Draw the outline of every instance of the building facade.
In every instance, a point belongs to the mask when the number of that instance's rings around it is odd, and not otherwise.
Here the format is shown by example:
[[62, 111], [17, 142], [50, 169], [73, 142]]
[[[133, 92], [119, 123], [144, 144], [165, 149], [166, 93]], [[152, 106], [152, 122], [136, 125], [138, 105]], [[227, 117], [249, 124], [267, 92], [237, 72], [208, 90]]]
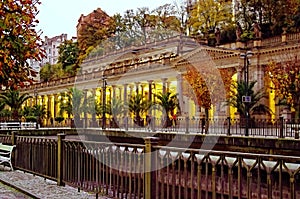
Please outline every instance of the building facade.
[[[146, 99], [150, 101], [156, 101], [156, 94], [169, 91], [178, 95], [181, 110], [180, 111], [180, 116], [199, 117], [203, 110], [194, 99], [193, 89], [185, 79], [188, 67], [192, 66], [197, 69], [200, 73], [207, 74], [208, 70], [214, 73], [220, 69], [233, 69], [232, 78], [239, 79], [244, 78], [245, 70], [244, 59], [241, 58], [241, 54], [245, 52], [244, 44], [238, 42], [216, 47], [212, 47], [200, 45], [192, 39], [178, 35], [172, 38], [158, 42], [148, 43], [143, 46], [135, 46], [102, 55], [96, 54], [87, 58], [82, 64], [82, 70], [76, 76], [28, 86], [21, 91], [27, 92], [33, 95], [34, 91], [38, 92], [37, 103], [44, 105], [49, 113], [49, 117], [45, 119], [44, 123], [49, 124], [51, 119], [55, 118], [59, 113], [61, 103], [64, 103], [63, 94], [69, 91], [66, 89], [75, 87], [84, 92], [84, 97], [94, 96], [98, 100], [106, 99], [106, 103], [116, 98], [126, 103], [132, 95], [140, 94]], [[295, 56], [300, 56], [299, 43], [300, 34], [290, 34], [264, 40], [252, 41], [247, 44], [247, 49], [252, 51], [248, 74], [250, 81], [257, 81], [256, 89], [269, 87], [264, 80], [264, 67], [269, 64], [270, 60], [278, 62], [284, 62]], [[216, 88], [224, 92], [214, 94], [211, 89], [211, 97], [217, 99], [210, 109], [210, 117], [217, 118], [235, 117], [234, 110], [224, 106], [226, 91], [226, 85], [218, 78], [212, 82], [208, 77], [207, 84], [216, 85]], [[274, 92], [268, 92], [268, 98], [263, 102], [273, 110], [272, 118], [278, 118], [282, 113], [279, 107], [275, 106]], [[87, 113], [82, 113], [81, 117], [91, 121], [92, 115]], [[35, 97], [27, 102], [28, 106], [35, 104]], [[258, 118], [270, 118], [270, 116], [259, 115]], [[70, 117], [65, 114], [65, 118]], [[86, 121], [87, 124], [91, 123]]]
[[[40, 80], [39, 75], [40, 70], [42, 66], [48, 63], [52, 65], [57, 63], [59, 55], [59, 48], [58, 48], [63, 42], [67, 40], [67, 34], [63, 34], [50, 38], [46, 36], [45, 37], [44, 41], [42, 43], [42, 47], [41, 47], [44, 51], [44, 56], [41, 61], [31, 60], [30, 61], [30, 66], [38, 73], [36, 79], [38, 81]], [[74, 40], [77, 38], [71, 38]]]

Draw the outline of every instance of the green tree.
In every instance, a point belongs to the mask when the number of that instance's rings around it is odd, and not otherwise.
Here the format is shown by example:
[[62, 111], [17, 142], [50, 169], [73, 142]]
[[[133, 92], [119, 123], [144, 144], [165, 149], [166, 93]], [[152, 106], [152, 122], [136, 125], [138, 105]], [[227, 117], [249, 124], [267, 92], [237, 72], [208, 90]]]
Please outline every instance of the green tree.
[[26, 121], [29, 122], [36, 122], [37, 119], [34, 115], [34, 108], [30, 106], [25, 106], [22, 111], [22, 116], [25, 117]]
[[62, 96], [60, 103], [60, 111], [61, 109], [60, 115], [62, 115], [64, 111], [65, 112], [70, 116], [72, 115], [74, 118], [75, 122], [79, 122], [81, 114], [84, 112], [84, 95], [82, 91], [74, 87], [73, 88], [69, 88], [66, 94], [62, 94], [61, 96]]
[[175, 109], [180, 110], [179, 101], [177, 95], [170, 92], [165, 92], [167, 93], [159, 93], [155, 95], [158, 100], [156, 103], [161, 106], [162, 110], [164, 113], [165, 120], [165, 124], [164, 127], [166, 127], [170, 125], [171, 123], [170, 117], [172, 117], [175, 113]]
[[107, 105], [106, 112], [111, 118], [111, 123], [112, 127], [116, 127], [118, 119], [122, 119], [121, 118], [125, 112], [125, 109], [124, 104], [121, 100], [117, 98], [113, 98]]
[[53, 70], [52, 65], [48, 63], [45, 64], [45, 65], [41, 67], [40, 72], [40, 77], [41, 81], [47, 82], [48, 81], [52, 80], [53, 78], [53, 72], [54, 74]]
[[224, 29], [228, 26], [233, 23], [232, 18], [231, 1], [215, 0], [198, 0], [193, 6], [191, 11], [191, 15], [188, 22], [191, 27], [191, 35], [199, 36], [200, 38], [209, 39], [213, 39], [217, 27], [221, 30]]
[[46, 109], [44, 105], [35, 105], [33, 108], [33, 114], [36, 118], [38, 123], [41, 124], [42, 124], [42, 120], [46, 118], [47, 113]]
[[281, 34], [283, 32], [282, 28], [284, 27], [292, 31], [296, 31], [296, 19], [298, 14], [300, 4], [300, 0], [288, 0], [290, 1], [282, 0], [247, 0], [241, 0], [236, 5], [236, 9], [235, 20], [240, 23], [243, 29], [244, 34], [242, 36], [246, 37], [251, 38], [253, 33], [253, 23], [257, 21], [262, 30], [262, 37], [268, 37]]
[[141, 94], [136, 94], [138, 95], [132, 95], [128, 103], [128, 108], [129, 112], [133, 115], [134, 121], [137, 125], [142, 126], [143, 126], [142, 122], [142, 114], [146, 112], [149, 108], [151, 103], [145, 99], [144, 98]]
[[76, 65], [79, 55], [79, 51], [78, 42], [74, 42], [73, 40], [67, 40], [59, 46], [59, 52], [58, 63], [61, 63], [63, 70], [68, 73], [71, 72], [73, 72], [68, 75], [70, 76], [75, 75], [76, 70], [66, 70], [69, 68], [77, 69]]
[[[241, 81], [239, 82], [235, 82], [232, 86], [231, 91], [231, 95], [226, 102], [226, 104], [235, 108], [236, 108], [241, 118], [246, 118], [246, 114], [248, 110], [250, 115], [249, 117], [250, 119], [252, 114], [269, 114], [272, 112], [269, 107], [263, 104], [262, 99], [266, 98], [265, 92], [262, 89], [257, 91], [254, 91], [254, 87], [256, 83], [255, 81], [249, 82], [248, 86], [245, 81]], [[251, 98], [251, 102], [243, 102], [243, 96], [250, 96]]]
[[19, 120], [20, 118], [22, 108], [22, 104], [31, 97], [28, 93], [26, 93], [20, 94], [19, 90], [6, 90], [5, 92], [0, 94], [0, 99], [3, 100], [3, 103], [8, 106], [9, 106], [12, 113], [12, 118], [15, 120]]
[[17, 89], [19, 87], [23, 87], [25, 82], [32, 82], [32, 76], [36, 76], [36, 72], [29, 66], [28, 60], [32, 59], [35, 60], [40, 60], [43, 55], [40, 42], [41, 41], [40, 37], [36, 31], [35, 27], [38, 22], [36, 19], [37, 9], [37, 5], [40, 4], [39, 0], [32, 1], [26, 0], [2, 0], [0, 4], [0, 75], [0, 85], [4, 86], [7, 88]]

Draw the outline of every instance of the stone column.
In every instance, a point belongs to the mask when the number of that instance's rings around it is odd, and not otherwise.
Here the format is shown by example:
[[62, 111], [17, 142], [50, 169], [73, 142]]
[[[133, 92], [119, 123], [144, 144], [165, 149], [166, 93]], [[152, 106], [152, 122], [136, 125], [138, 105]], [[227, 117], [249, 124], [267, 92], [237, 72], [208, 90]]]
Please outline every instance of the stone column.
[[53, 95], [48, 95], [48, 104], [49, 118], [50, 126], [53, 126], [54, 119], [54, 115], [53, 111], [54, 112], [52, 103], [53, 101]]
[[151, 101], [152, 101], [152, 88], [153, 80], [148, 80], [148, 90], [149, 88], [148, 96], [148, 100]]
[[129, 85], [125, 84], [122, 86], [124, 87], [123, 90], [124, 90], [123, 95], [123, 101], [126, 102], [127, 100], [127, 86]]
[[129, 85], [130, 91], [130, 98], [132, 96], [133, 92], [133, 85]]
[[243, 66], [239, 65], [241, 66], [238, 66], [237, 71], [237, 80], [239, 83], [239, 81], [243, 80]]
[[[84, 110], [83, 126], [83, 128], [87, 128], [88, 126], [88, 125], [87, 110]], [[83, 90], [84, 98], [84, 102], [87, 103], [87, 94], [88, 90], [86, 89]]]
[[136, 85], [135, 89], [136, 87], [136, 94], [139, 94], [139, 85], [140, 83], [139, 82], [135, 82], [135, 87]]
[[57, 104], [58, 94], [54, 94], [53, 99], [54, 99], [53, 102], [53, 118], [54, 116], [53, 124], [55, 127], [56, 120], [55, 122], [55, 117], [57, 117], [57, 108], [58, 102]]
[[177, 76], [177, 87], [176, 89], [178, 90], [176, 90], [178, 94], [178, 98], [180, 107], [181, 110], [179, 110], [183, 113], [185, 112], [184, 108], [183, 93], [183, 79], [181, 74], [180, 74], [178, 75]]
[[116, 97], [116, 85], [112, 85], [112, 89], [113, 95], [112, 96], [114, 100]]
[[144, 96], [144, 86], [146, 86], [142, 84], [140, 85], [141, 87], [141, 95]]
[[162, 92], [163, 94], [167, 92], [167, 78], [162, 78], [162, 88], [163, 86]]
[[122, 88], [120, 87], [118, 87], [119, 93], [118, 97], [121, 101], [122, 97]]
[[[91, 127], [97, 127], [97, 126], [96, 123], [97, 125], [96, 118], [96, 110], [93, 110], [92, 112], [92, 116]], [[93, 88], [91, 91], [92, 95], [94, 97], [93, 101], [94, 99], [95, 101], [96, 93], [97, 88]]]

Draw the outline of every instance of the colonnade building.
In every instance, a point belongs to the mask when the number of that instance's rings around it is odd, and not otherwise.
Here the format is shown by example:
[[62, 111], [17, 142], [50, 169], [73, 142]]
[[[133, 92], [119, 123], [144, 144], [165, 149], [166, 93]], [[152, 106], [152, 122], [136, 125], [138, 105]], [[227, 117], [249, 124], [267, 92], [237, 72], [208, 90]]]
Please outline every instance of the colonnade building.
[[[212, 47], [199, 44], [192, 39], [184, 36], [179, 35], [159, 42], [148, 43], [142, 46], [133, 46], [113, 52], [109, 52], [102, 55], [96, 53], [92, 54], [82, 63], [80, 73], [73, 77], [64, 78], [47, 82], [43, 82], [28, 86], [22, 89], [22, 92], [27, 92], [34, 97], [27, 101], [26, 106], [31, 106], [37, 103], [45, 106], [49, 116], [44, 121], [44, 125], [50, 125], [50, 120], [58, 116], [60, 108], [60, 103], [65, 103], [62, 94], [68, 92], [68, 88], [75, 87], [83, 91], [85, 97], [93, 96], [99, 100], [105, 98], [107, 102], [115, 98], [125, 102], [129, 100], [130, 96], [138, 93], [143, 95], [144, 98], [150, 101], [156, 101], [155, 95], [169, 91], [178, 94], [181, 116], [197, 117], [204, 111], [198, 104], [195, 99], [192, 87], [187, 80], [185, 76], [189, 67], [194, 67], [205, 79], [208, 70], [218, 74], [219, 69], [228, 69], [231, 79], [240, 79], [244, 78], [245, 70], [245, 60], [241, 58], [241, 53], [245, 53], [244, 43], [237, 42], [220, 46]], [[300, 57], [300, 34], [288, 34], [264, 40], [254, 41], [247, 42], [247, 51], [251, 50], [252, 54], [248, 68], [249, 81], [257, 80], [256, 89], [269, 87], [264, 79], [264, 67], [269, 64], [270, 60], [277, 62], [289, 61], [293, 57]], [[215, 81], [205, 80], [209, 88], [216, 88], [225, 92], [220, 92], [213, 94], [214, 90], [210, 90], [211, 98], [216, 99], [211, 108], [209, 114], [213, 118], [225, 118], [229, 116], [235, 117], [235, 110], [225, 106], [224, 104], [228, 90], [228, 82], [222, 81], [221, 74]], [[279, 107], [275, 106], [275, 99], [274, 92], [268, 92], [269, 97], [263, 102], [273, 110], [272, 116], [264, 115], [258, 116], [262, 118], [278, 118], [282, 113]], [[96, 117], [86, 113], [82, 113], [82, 118], [89, 118]], [[70, 117], [64, 114], [65, 118]], [[33, 96], [35, 92], [38, 96]]]

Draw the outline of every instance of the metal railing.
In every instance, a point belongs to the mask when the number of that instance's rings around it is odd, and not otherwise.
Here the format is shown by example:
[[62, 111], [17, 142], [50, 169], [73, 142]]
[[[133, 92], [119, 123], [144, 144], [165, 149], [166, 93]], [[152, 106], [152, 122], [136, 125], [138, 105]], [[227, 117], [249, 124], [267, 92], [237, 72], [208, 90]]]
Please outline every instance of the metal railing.
[[[204, 119], [192, 117], [193, 118], [185, 117], [179, 117], [174, 120], [167, 120], [164, 118], [160, 118], [152, 117], [151, 122], [147, 123], [145, 118], [143, 118], [138, 122], [132, 118], [126, 117], [121, 118], [115, 118], [111, 119], [107, 118], [105, 124], [105, 129], [128, 131], [126, 130], [136, 130], [146, 132], [166, 132], [179, 133], [202, 134], [225, 135], [232, 135], [241, 136], [245, 135], [246, 119], [224, 118], [214, 118]], [[300, 120], [287, 120], [282, 117], [275, 119], [250, 119], [247, 126], [249, 134], [249, 136], [275, 137], [282, 138], [299, 138]], [[86, 125], [73, 126], [73, 128], [102, 128], [103, 124], [102, 119], [93, 120], [89, 118], [85, 121]]]
[[170, 147], [158, 145], [158, 140], [153, 138], [144, 138], [145, 144], [135, 144], [82, 141], [65, 139], [65, 135], [58, 134], [57, 139], [41, 138], [12, 135], [10, 141], [17, 146], [14, 155], [14, 167], [29, 172], [51, 179], [56, 180], [58, 185], [68, 184], [97, 194], [117, 198], [143, 198], [150, 199], [205, 198], [286, 198], [295, 199], [300, 197], [300, 157], [291, 155], [280, 155], [245, 153], [233, 151], [230, 152], [190, 148]]

